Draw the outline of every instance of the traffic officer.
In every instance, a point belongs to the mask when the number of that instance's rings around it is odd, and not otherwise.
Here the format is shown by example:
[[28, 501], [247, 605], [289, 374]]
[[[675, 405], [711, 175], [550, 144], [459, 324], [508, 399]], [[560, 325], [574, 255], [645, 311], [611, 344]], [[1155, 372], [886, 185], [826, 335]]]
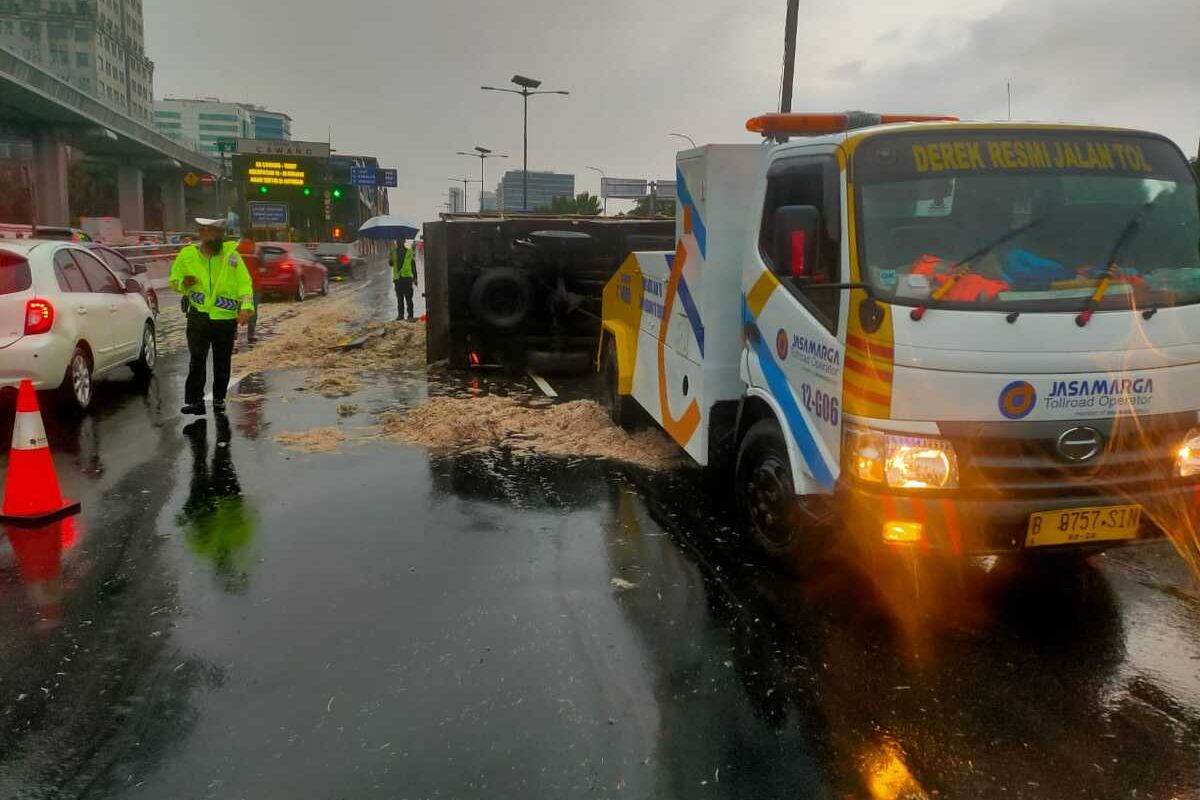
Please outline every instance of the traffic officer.
[[417, 278], [414, 263], [414, 252], [411, 244], [402, 245], [398, 242], [391, 255], [392, 276], [397, 300], [398, 309], [397, 320], [405, 319], [405, 312], [407, 308], [407, 320], [414, 320], [414, 288], [417, 284]]
[[190, 357], [189, 369], [185, 385], [185, 404], [180, 411], [186, 414], [203, 415], [205, 411], [204, 394], [209, 347], [213, 352], [213, 386], [214, 410], [223, 412], [231, 368], [231, 360], [239, 323], [246, 324], [255, 308], [251, 278], [234, 241], [224, 240], [226, 219], [196, 218], [201, 244], [185, 246], [179, 253], [172, 266], [169, 283], [172, 288], [184, 296], [187, 309], [186, 335]]

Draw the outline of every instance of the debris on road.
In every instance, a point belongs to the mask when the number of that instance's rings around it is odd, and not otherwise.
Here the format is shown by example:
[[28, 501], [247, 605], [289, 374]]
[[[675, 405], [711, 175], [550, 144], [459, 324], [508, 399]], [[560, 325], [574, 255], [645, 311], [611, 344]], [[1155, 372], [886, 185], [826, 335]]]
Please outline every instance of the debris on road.
[[622, 591], [636, 588], [637, 584], [618, 577], [613, 577], [610, 582], [611, 586], [615, 589]]
[[660, 431], [651, 429], [631, 434], [613, 425], [604, 410], [594, 401], [584, 400], [533, 408], [520, 404], [512, 398], [500, 396], [482, 396], [471, 398], [440, 397], [430, 399], [426, 404], [404, 414], [389, 414], [381, 416], [384, 436], [396, 440], [446, 450], [478, 450], [500, 447], [539, 454], [606, 458], [630, 463], [654, 470], [666, 469], [681, 464], [678, 448]]
[[284, 432], [275, 436], [275, 441], [282, 446], [290, 450], [307, 453], [325, 453], [337, 451], [346, 438], [345, 434], [336, 427], [320, 427], [300, 432]]

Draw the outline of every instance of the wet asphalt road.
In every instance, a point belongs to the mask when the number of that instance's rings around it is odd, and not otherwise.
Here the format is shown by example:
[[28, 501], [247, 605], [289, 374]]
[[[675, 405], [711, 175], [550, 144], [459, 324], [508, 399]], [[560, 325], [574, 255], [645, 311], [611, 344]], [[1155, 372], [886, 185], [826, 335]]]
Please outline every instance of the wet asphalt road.
[[[774, 574], [739, 547], [720, 488], [693, 471], [661, 476], [596, 461], [515, 458], [502, 452], [438, 457], [417, 448], [368, 441], [333, 454], [297, 454], [275, 445], [276, 433], [337, 423], [337, 402], [302, 392], [299, 372], [250, 376], [241, 391], [266, 395], [197, 426], [179, 417], [183, 362], [169, 357], [148, 389], [122, 379], [101, 384], [95, 414], [49, 427], [61, 481], [85, 509], [68, 527], [37, 538], [12, 532], [0, 546], [0, 798], [500, 798], [622, 796], [641, 798], [1188, 798], [1200, 796], [1200, 596], [1169, 546], [1110, 554], [1067, 576], [1023, 573], [1004, 564], [973, 564], [957, 571], [920, 568], [914, 592], [876, 591], [858, 568], [836, 564], [805, 583]], [[366, 424], [372, 411], [419, 403], [429, 390], [422, 374], [400, 374], [349, 399], [362, 409], [343, 424]], [[389, 286], [378, 274], [365, 294], [390, 312]]]

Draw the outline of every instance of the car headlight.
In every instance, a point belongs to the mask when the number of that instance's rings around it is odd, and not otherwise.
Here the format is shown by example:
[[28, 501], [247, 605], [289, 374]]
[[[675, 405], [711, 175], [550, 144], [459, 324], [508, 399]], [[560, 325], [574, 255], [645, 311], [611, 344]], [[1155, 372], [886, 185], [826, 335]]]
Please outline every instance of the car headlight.
[[[958, 470], [956, 453], [952, 445], [945, 440], [889, 433], [876, 430], [847, 426], [844, 446], [846, 470], [855, 478], [863, 482], [884, 484], [893, 488], [916, 489], [941, 489], [956, 488], [958, 484]], [[1197, 439], [1196, 471], [1200, 474], [1200, 435]]]
[[1178, 477], [1192, 477], [1200, 474], [1200, 428], [1192, 428], [1175, 452], [1175, 472]]

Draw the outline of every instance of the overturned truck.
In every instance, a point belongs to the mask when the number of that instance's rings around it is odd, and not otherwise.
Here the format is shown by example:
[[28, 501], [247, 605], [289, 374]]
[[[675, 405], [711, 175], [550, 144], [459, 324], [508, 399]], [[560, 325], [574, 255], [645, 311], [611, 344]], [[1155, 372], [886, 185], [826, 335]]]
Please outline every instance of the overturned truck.
[[426, 295], [428, 315], [427, 359], [431, 363], [446, 360], [451, 368], [502, 367], [513, 371], [528, 370], [547, 376], [567, 376], [588, 372], [598, 348], [603, 287], [629, 253], [636, 250], [668, 250], [674, 247], [674, 220], [527, 216], [504, 218], [469, 215], [447, 215], [424, 226]]

